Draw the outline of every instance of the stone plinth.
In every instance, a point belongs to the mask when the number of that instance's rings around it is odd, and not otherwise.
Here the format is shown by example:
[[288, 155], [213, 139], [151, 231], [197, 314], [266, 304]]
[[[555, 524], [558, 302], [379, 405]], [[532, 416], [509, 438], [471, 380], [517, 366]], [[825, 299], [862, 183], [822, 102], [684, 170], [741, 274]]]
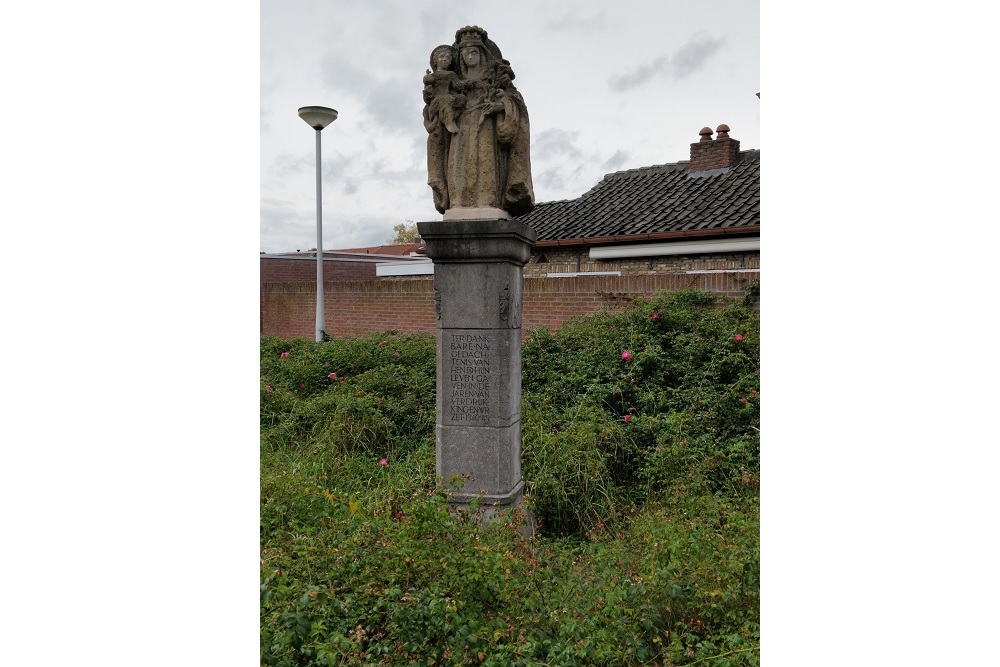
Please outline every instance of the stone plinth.
[[521, 336], [522, 268], [528, 260], [536, 237], [534, 231], [519, 221], [497, 219], [489, 220], [459, 220], [418, 223], [418, 231], [425, 242], [427, 256], [433, 260], [435, 295], [438, 322], [437, 339], [437, 406], [436, 451], [437, 474], [452, 491], [452, 500], [463, 504], [480, 497], [483, 503], [505, 506], [519, 503], [523, 486], [521, 475]]
[[446, 210], [442, 219], [447, 221], [458, 220], [510, 219], [513, 217], [509, 213], [501, 209], [492, 207], [464, 208], [459, 207]]

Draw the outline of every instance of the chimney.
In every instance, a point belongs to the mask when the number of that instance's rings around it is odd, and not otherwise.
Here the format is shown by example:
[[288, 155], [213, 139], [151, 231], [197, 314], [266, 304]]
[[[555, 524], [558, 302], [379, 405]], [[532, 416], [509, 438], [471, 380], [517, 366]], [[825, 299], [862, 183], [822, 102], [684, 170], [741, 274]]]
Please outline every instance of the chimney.
[[730, 167], [735, 164], [739, 151], [740, 142], [729, 137], [730, 127], [724, 123], [717, 127], [717, 138], [712, 140], [712, 130], [705, 126], [699, 133], [701, 138], [699, 142], [691, 144], [691, 154], [688, 172], [697, 172]]

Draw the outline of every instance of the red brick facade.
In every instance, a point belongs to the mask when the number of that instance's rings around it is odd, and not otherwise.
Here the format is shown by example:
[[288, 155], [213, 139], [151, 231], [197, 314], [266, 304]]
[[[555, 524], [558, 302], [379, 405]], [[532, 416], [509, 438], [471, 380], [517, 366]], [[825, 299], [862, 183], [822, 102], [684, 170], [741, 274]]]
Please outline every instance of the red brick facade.
[[[274, 318], [284, 321], [298, 316], [288, 313], [283, 313], [281, 309], [265, 314], [264, 284], [290, 284], [311, 283], [314, 303], [317, 265], [315, 257], [302, 256], [298, 257], [285, 257], [261, 256], [260, 261], [260, 288], [261, 292], [260, 311], [260, 322], [261, 332], [265, 332], [265, 322], [272, 327]], [[324, 250], [324, 287], [328, 281], [353, 280], [376, 280], [376, 263], [372, 260], [347, 258], [330, 259]], [[311, 323], [315, 327], [315, 306], [313, 306]], [[315, 336], [313, 327], [309, 335], [311, 337]], [[297, 331], [301, 323], [295, 325]]]
[[[738, 297], [751, 281], [759, 277], [759, 272], [745, 269], [722, 272], [608, 276], [584, 276], [568, 278], [525, 278], [522, 325], [525, 329], [540, 326], [556, 329], [574, 316], [597, 312], [606, 307], [613, 309], [627, 306], [633, 299], [663, 291], [693, 288]], [[355, 335], [392, 330], [403, 332], [425, 331], [433, 333], [436, 329], [432, 278], [400, 280], [337, 281], [324, 284], [324, 306], [327, 322], [327, 332], [334, 336]], [[315, 318], [315, 284], [307, 282], [262, 283], [261, 290], [262, 316], [261, 333], [286, 338], [314, 336]]]
[[[328, 333], [335, 336], [355, 335], [392, 330], [403, 332], [434, 331], [436, 327], [432, 280], [387, 281], [380, 280], [324, 282], [324, 310]], [[313, 338], [315, 334], [316, 300], [316, 287], [314, 283], [266, 283], [261, 286], [262, 318], [261, 333], [286, 338], [300, 337]]]
[[568, 248], [537, 248], [533, 251], [531, 260], [524, 268], [524, 277], [544, 277], [549, 273], [608, 272], [620, 271], [623, 275], [645, 275], [669, 273], [680, 273], [696, 270], [717, 270], [760, 269], [760, 251], [746, 252], [733, 252], [710, 254], [656, 256], [607, 260], [592, 260], [589, 256], [589, 246], [577, 246]]
[[[265, 283], [296, 282], [316, 282], [317, 263], [315, 257], [288, 258], [260, 257], [260, 278], [261, 286]], [[329, 280], [359, 280], [374, 279], [376, 275], [376, 262], [368, 260], [334, 259], [325, 258], [323, 267], [324, 283]]]

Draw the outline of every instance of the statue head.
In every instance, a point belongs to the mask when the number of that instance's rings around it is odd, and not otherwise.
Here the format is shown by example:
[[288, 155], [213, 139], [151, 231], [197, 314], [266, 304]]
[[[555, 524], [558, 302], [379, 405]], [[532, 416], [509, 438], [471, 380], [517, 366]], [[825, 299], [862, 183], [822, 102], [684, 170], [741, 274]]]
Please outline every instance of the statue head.
[[[430, 63], [432, 70], [450, 70], [456, 61], [456, 49], [450, 45], [440, 45], [433, 50], [430, 56]], [[443, 62], [441, 58], [447, 56], [447, 63]]]
[[477, 26], [466, 26], [456, 31], [456, 36], [455, 47], [458, 51], [460, 60], [462, 51], [468, 47], [474, 47], [478, 48], [481, 54], [481, 63], [484, 65], [490, 65], [503, 59], [500, 50], [494, 42], [488, 38], [487, 31]]
[[484, 51], [481, 46], [471, 45], [465, 45], [460, 50], [460, 54], [461, 62], [464, 68], [476, 68], [483, 64], [485, 60], [484, 55]]

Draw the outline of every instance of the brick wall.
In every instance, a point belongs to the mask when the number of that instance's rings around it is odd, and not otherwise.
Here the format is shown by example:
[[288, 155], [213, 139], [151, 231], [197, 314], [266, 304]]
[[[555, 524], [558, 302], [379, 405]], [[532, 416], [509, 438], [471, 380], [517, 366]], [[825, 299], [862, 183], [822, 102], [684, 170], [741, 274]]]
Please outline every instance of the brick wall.
[[[298, 257], [292, 258], [260, 257], [260, 287], [261, 291], [260, 312], [260, 321], [261, 333], [265, 332], [265, 314], [264, 285], [278, 283], [313, 283], [313, 304], [315, 303], [316, 257]], [[335, 260], [326, 258], [324, 253], [324, 294], [326, 290], [326, 282], [333, 280], [373, 280], [376, 276], [376, 265], [375, 261], [339, 258]], [[283, 305], [275, 305], [267, 317], [273, 321], [276, 317], [285, 331], [288, 326], [298, 332], [301, 327], [300, 317], [297, 312], [284, 313], [291, 306]], [[315, 306], [311, 305], [309, 333], [298, 333], [287, 337], [302, 336], [314, 337], [315, 317]], [[277, 326], [271, 321], [267, 326]]]
[[[524, 267], [524, 277], [544, 277], [549, 273], [598, 272], [619, 271], [624, 275], [645, 275], [682, 272], [696, 270], [760, 269], [760, 251], [736, 252], [711, 254], [677, 255], [606, 260], [590, 260], [588, 247], [571, 248], [534, 248], [530, 262]], [[538, 262], [543, 257], [548, 261]]]
[[598, 276], [584, 276], [569, 278], [526, 278], [524, 288], [523, 327], [542, 326], [555, 330], [574, 316], [598, 312], [603, 308], [617, 309], [626, 307], [638, 297], [650, 296], [658, 292], [691, 288], [715, 292], [727, 296], [740, 297], [749, 282], [759, 277], [759, 273], [732, 273]]
[[[623, 308], [638, 296], [648, 296], [660, 291], [693, 288], [739, 297], [748, 283], [760, 275], [756, 272], [728, 272], [720, 273], [602, 276], [585, 276], [569, 278], [525, 278], [522, 324], [525, 329], [537, 326], [558, 328], [573, 316], [597, 312], [603, 308]], [[403, 332], [423, 331], [434, 332], [437, 324], [433, 298], [433, 282], [430, 276], [417, 280], [334, 281], [324, 284], [324, 306], [327, 322], [327, 332], [335, 336], [352, 335], [391, 330]], [[262, 321], [261, 333], [285, 338], [314, 336], [315, 318], [315, 284], [306, 282], [261, 284]]]
[[[288, 258], [260, 257], [260, 283], [297, 282], [316, 282], [316, 258]], [[376, 262], [362, 260], [324, 259], [324, 283], [328, 280], [362, 280], [376, 278]]]
[[[436, 315], [434, 309], [432, 279], [416, 281], [384, 281], [380, 280], [324, 282], [324, 311], [327, 325], [325, 331], [334, 336], [359, 335], [371, 332], [394, 330], [402, 332], [425, 331], [433, 332], [436, 328]], [[300, 337], [313, 338], [315, 334], [315, 311], [316, 287], [314, 283], [299, 282], [295, 283], [264, 283], [261, 287], [262, 317], [261, 333], [285, 338]]]

